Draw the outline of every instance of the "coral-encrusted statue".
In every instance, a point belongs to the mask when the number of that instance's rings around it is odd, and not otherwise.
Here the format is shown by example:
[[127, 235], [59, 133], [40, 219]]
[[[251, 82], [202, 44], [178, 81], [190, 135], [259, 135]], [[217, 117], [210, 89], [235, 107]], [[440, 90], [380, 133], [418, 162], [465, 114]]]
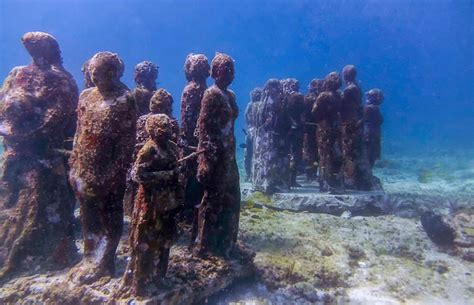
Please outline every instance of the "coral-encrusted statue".
[[343, 92], [343, 96], [340, 113], [341, 117], [342, 146], [343, 158], [343, 175], [344, 185], [346, 189], [371, 190], [372, 173], [366, 156], [363, 137], [364, 129], [363, 109], [362, 100], [362, 94], [360, 89], [356, 82], [356, 68], [352, 65], [348, 65], [344, 67], [342, 72], [346, 87]]
[[290, 150], [290, 156], [291, 160], [290, 167], [290, 179], [289, 183], [291, 187], [299, 186], [296, 181], [297, 176], [302, 170], [303, 165], [302, 162], [302, 155], [304, 135], [304, 114], [305, 110], [304, 97], [299, 91], [299, 82], [293, 78], [288, 78], [290, 79], [281, 80], [282, 85], [285, 109], [288, 113], [291, 124], [291, 127], [288, 133], [287, 138]]
[[323, 80], [317, 79], [313, 79], [308, 86], [308, 92], [304, 99], [305, 106], [304, 117], [304, 130], [303, 155], [303, 160], [305, 165], [305, 169], [307, 181], [312, 181], [316, 179], [319, 159], [318, 157], [317, 140], [316, 132], [317, 134], [317, 125], [312, 112], [313, 107], [315, 104], [318, 96], [322, 91]]
[[2, 193], [0, 206], [2, 210], [0, 233], [0, 282], [5, 281], [16, 273], [35, 270], [39, 267], [52, 268], [63, 268], [74, 261], [76, 250], [74, 243], [72, 226], [74, 218], [73, 214], [75, 201], [73, 194], [68, 186], [66, 167], [62, 153], [73, 121], [78, 95], [77, 87], [71, 75], [63, 68], [60, 49], [56, 39], [47, 33], [37, 32], [30, 32], [23, 35], [22, 42], [33, 59], [31, 64], [13, 69], [6, 79], [0, 92], [0, 133], [4, 140], [5, 149], [1, 180]]
[[135, 202], [130, 235], [131, 257], [124, 276], [124, 284], [131, 287], [132, 294], [141, 295], [146, 293], [147, 284], [154, 284], [158, 286], [163, 283], [167, 271], [170, 249], [175, 236], [176, 228], [174, 217], [179, 206], [179, 185], [178, 181], [179, 171], [177, 162], [178, 154], [177, 146], [171, 141], [173, 134], [173, 121], [166, 114], [154, 114], [147, 117], [146, 122], [146, 130], [149, 138], [145, 144], [140, 150], [132, 171], [140, 186]]
[[[170, 140], [176, 143], [179, 130], [178, 122], [172, 117], [172, 109], [173, 99], [170, 93], [164, 89], [159, 88], [151, 98], [149, 107], [150, 113], [140, 116], [137, 121], [136, 128], [136, 137], [132, 160], [132, 165], [133, 165], [140, 150], [149, 139], [149, 135], [145, 127], [148, 117], [155, 114], [165, 114], [172, 119], [171, 123], [172, 133]], [[132, 215], [133, 205], [138, 188], [138, 184], [131, 175], [131, 169], [130, 167], [127, 178], [127, 187], [125, 192], [123, 204], [124, 206], [124, 211], [126, 215]]]
[[141, 116], [149, 112], [149, 108], [150, 100], [153, 94], [156, 89], [156, 80], [158, 76], [158, 67], [153, 63], [149, 61], [143, 61], [135, 66], [134, 75], [134, 79], [136, 84], [136, 88], [132, 90], [132, 94], [136, 102], [138, 109], [137, 115]]
[[90, 59], [86, 61], [82, 64], [81, 71], [83, 74], [83, 82], [84, 90], [89, 88], [94, 87], [94, 85], [91, 78], [90, 69], [89, 67]]
[[[209, 76], [210, 68], [207, 57], [202, 54], [189, 54], [185, 60], [184, 69], [186, 79], [188, 82], [183, 90], [181, 98], [181, 126], [179, 143], [180, 149], [180, 157], [182, 158], [194, 152], [198, 145], [198, 138], [195, 132], [200, 111], [202, 98], [207, 87], [206, 80]], [[194, 215], [195, 218], [197, 213], [195, 207], [200, 204], [203, 194], [203, 186], [198, 182], [196, 177], [197, 169], [197, 162], [195, 158], [193, 159], [188, 159], [182, 166], [183, 171], [182, 180], [185, 190], [185, 208], [183, 213], [188, 216]], [[195, 225], [197, 220], [194, 219]]]
[[381, 155], [381, 126], [383, 122], [383, 118], [379, 107], [382, 103], [384, 98], [382, 91], [378, 89], [372, 89], [366, 93], [367, 99], [366, 105], [364, 109], [365, 132], [364, 137], [369, 163], [372, 168], [376, 160], [380, 159]]
[[240, 197], [239, 174], [235, 156], [234, 122], [238, 115], [238, 108], [236, 102], [235, 94], [227, 88], [234, 79], [234, 60], [229, 56], [218, 52], [211, 63], [211, 76], [215, 79], [215, 84], [205, 91], [197, 126], [199, 139], [198, 150], [206, 150], [198, 158], [198, 165], [197, 178], [204, 187], [204, 195], [199, 208], [197, 234], [194, 247], [194, 254], [200, 254], [208, 253], [229, 257], [236, 243], [239, 223]]
[[320, 162], [320, 167], [319, 182], [321, 191], [336, 191], [342, 187], [342, 177], [341, 173], [342, 165], [341, 137], [340, 126], [340, 120], [341, 94], [338, 90], [341, 86], [341, 81], [337, 72], [332, 72], [324, 78], [323, 92], [319, 94], [316, 103], [313, 108], [312, 112], [318, 125], [317, 133], [318, 151]]
[[84, 239], [84, 255], [83, 262], [72, 270], [71, 274], [81, 282], [91, 282], [103, 276], [114, 274], [115, 252], [123, 229], [123, 210], [122, 203], [126, 181], [126, 174], [131, 160], [135, 138], [136, 110], [135, 100], [129, 95], [128, 88], [120, 81], [124, 68], [123, 62], [116, 54], [109, 52], [99, 52], [90, 59], [89, 67], [94, 87], [85, 90], [80, 94], [78, 109], [78, 121], [73, 150], [70, 161], [71, 166], [70, 179], [81, 208], [81, 217]]
[[245, 166], [246, 176], [246, 181], [249, 182], [251, 181], [253, 164], [254, 144], [257, 126], [256, 118], [258, 109], [261, 102], [262, 92], [263, 92], [261, 88], [256, 88], [250, 92], [250, 97], [251, 99], [246, 108], [245, 113], [245, 118], [247, 126], [246, 137], [244, 162]]

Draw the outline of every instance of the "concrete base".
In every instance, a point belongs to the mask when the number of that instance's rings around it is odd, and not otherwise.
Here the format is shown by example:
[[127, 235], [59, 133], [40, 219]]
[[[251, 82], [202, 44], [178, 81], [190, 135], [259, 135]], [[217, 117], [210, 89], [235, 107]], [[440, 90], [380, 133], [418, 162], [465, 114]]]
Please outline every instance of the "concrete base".
[[242, 192], [242, 200], [249, 202], [256, 205], [278, 210], [286, 210], [297, 212], [326, 213], [339, 216], [346, 212], [350, 212], [351, 216], [362, 215], [380, 215], [385, 213], [384, 205], [385, 195], [384, 191], [380, 187], [380, 190], [368, 191], [349, 191], [339, 194], [321, 193], [316, 182], [310, 183], [305, 182], [304, 179], [297, 179], [301, 187], [296, 187], [287, 192], [277, 192], [265, 200], [254, 191], [250, 183], [245, 183], [241, 186]]

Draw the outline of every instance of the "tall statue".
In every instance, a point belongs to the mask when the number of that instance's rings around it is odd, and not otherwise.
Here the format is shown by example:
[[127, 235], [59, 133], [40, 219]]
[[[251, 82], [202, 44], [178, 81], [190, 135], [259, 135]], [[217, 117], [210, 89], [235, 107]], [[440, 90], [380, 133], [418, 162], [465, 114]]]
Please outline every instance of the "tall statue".
[[17, 273], [45, 268], [50, 269], [63, 268], [74, 262], [76, 251], [73, 234], [74, 209], [75, 199], [68, 185], [64, 151], [74, 118], [78, 95], [78, 89], [72, 76], [63, 68], [60, 48], [56, 40], [52, 35], [41, 32], [28, 32], [22, 38], [23, 45], [34, 60], [29, 65], [14, 68], [7, 77], [0, 92], [0, 134], [3, 138], [5, 149], [0, 182], [1, 189], [0, 208], [2, 212], [0, 228], [0, 282], [7, 280]]
[[367, 98], [367, 102], [364, 111], [365, 131], [364, 138], [367, 151], [368, 158], [370, 166], [373, 168], [376, 160], [380, 159], [381, 155], [381, 126], [383, 122], [383, 117], [380, 110], [380, 106], [384, 99], [383, 92], [379, 89], [372, 89], [366, 93]]
[[245, 153], [244, 160], [246, 175], [246, 181], [249, 182], [251, 181], [252, 173], [253, 161], [254, 149], [255, 143], [254, 145], [256, 130], [256, 116], [258, 109], [259, 105], [261, 104], [262, 90], [261, 88], [256, 88], [250, 92], [250, 101], [247, 106], [245, 112], [245, 118], [247, 126], [245, 146]]
[[128, 89], [120, 80], [124, 70], [124, 64], [117, 54], [109, 52], [99, 52], [92, 57], [89, 64], [92, 80], [95, 86], [85, 90], [80, 94], [78, 110], [78, 121], [73, 150], [70, 160], [71, 167], [70, 180], [75, 192], [76, 197], [80, 204], [82, 226], [84, 238], [84, 257], [82, 263], [71, 271], [71, 275], [80, 282], [87, 283], [92, 282], [103, 276], [114, 275], [115, 252], [119, 242], [123, 226], [123, 210], [122, 203], [126, 182], [126, 175], [131, 159], [135, 140], [136, 106], [134, 99], [130, 95]]
[[365, 150], [363, 137], [364, 129], [363, 109], [362, 100], [362, 93], [356, 81], [357, 72], [355, 66], [351, 65], [347, 65], [343, 68], [342, 72], [346, 87], [343, 92], [343, 96], [340, 113], [341, 117], [342, 146], [343, 160], [343, 175], [344, 185], [346, 189], [366, 190], [370, 190], [372, 183], [372, 173], [367, 158]]
[[313, 108], [312, 112], [318, 125], [317, 132], [318, 151], [320, 162], [320, 173], [319, 178], [320, 190], [332, 192], [342, 189], [342, 158], [341, 143], [340, 120], [340, 113], [342, 98], [339, 89], [341, 86], [341, 81], [337, 72], [332, 72], [324, 78], [323, 92], [319, 94], [316, 103]]
[[291, 124], [290, 130], [287, 135], [288, 136], [287, 140], [289, 144], [290, 156], [291, 161], [290, 164], [290, 179], [289, 183], [291, 187], [299, 186], [296, 181], [297, 175], [303, 171], [302, 155], [303, 151], [304, 129], [304, 119], [305, 109], [304, 96], [299, 91], [299, 81], [293, 78], [289, 78], [281, 81], [282, 85], [285, 108], [288, 114]]
[[[170, 93], [164, 89], [160, 88], [153, 95], [150, 100], [149, 110], [150, 112], [139, 117], [136, 124], [136, 132], [135, 143], [132, 158], [132, 165], [134, 164], [140, 150], [149, 139], [149, 135], [146, 129], [146, 122], [149, 117], [155, 114], [164, 114], [171, 118], [171, 122], [172, 134], [169, 140], [176, 143], [179, 131], [178, 122], [172, 116], [172, 109], [173, 99]], [[134, 178], [132, 174], [132, 168], [129, 168], [127, 175], [127, 184], [123, 202], [124, 212], [127, 215], [132, 215], [133, 206], [138, 189], [138, 183]]]
[[133, 89], [132, 94], [136, 102], [138, 109], [137, 115], [141, 116], [149, 112], [149, 106], [150, 100], [153, 94], [156, 89], [156, 80], [158, 76], [158, 67], [153, 63], [149, 61], [143, 61], [135, 66], [134, 73], [134, 80], [137, 87]]
[[[207, 88], [206, 80], [209, 76], [210, 68], [207, 57], [202, 54], [191, 54], [187, 56], [184, 66], [185, 77], [188, 82], [183, 90], [181, 98], [181, 126], [179, 143], [180, 147], [180, 156], [181, 158], [195, 151], [198, 145], [198, 137], [196, 133], [196, 127], [201, 107], [201, 103], [204, 93]], [[185, 208], [183, 212], [190, 219], [194, 218], [195, 230], [197, 223], [197, 210], [195, 207], [199, 205], [204, 192], [203, 187], [198, 181], [196, 177], [197, 169], [197, 159], [189, 159], [183, 164], [182, 183], [185, 189]]]
[[317, 135], [317, 125], [312, 112], [313, 107], [315, 104], [318, 96], [322, 91], [323, 80], [317, 79], [313, 79], [308, 86], [308, 92], [304, 98], [305, 109], [304, 112], [304, 131], [303, 154], [303, 159], [305, 167], [306, 178], [308, 182], [316, 179], [317, 175], [319, 158], [318, 158]]
[[195, 254], [202, 254], [209, 253], [226, 257], [230, 255], [236, 243], [239, 223], [240, 199], [239, 173], [235, 156], [236, 149], [234, 131], [234, 122], [238, 115], [238, 109], [235, 94], [228, 87], [234, 79], [234, 60], [229, 56], [218, 52], [211, 63], [211, 75], [216, 84], [206, 90], [202, 100], [202, 104], [197, 126], [199, 140], [198, 151], [202, 150], [206, 151], [198, 156], [198, 163], [197, 178], [204, 187], [204, 195], [199, 207], [197, 233], [194, 248]]
[[148, 139], [138, 153], [132, 172], [139, 184], [139, 190], [135, 202], [133, 213], [130, 237], [131, 256], [124, 277], [124, 286], [129, 287], [132, 293], [136, 295], [145, 295], [149, 283], [159, 286], [165, 284], [164, 280], [166, 275], [171, 245], [175, 238], [176, 228], [174, 217], [180, 204], [179, 200], [178, 165], [178, 152], [176, 144], [171, 140], [173, 136], [173, 120], [164, 114], [152, 114], [147, 117], [145, 125]]
[[269, 79], [264, 86], [261, 104], [257, 107], [256, 116], [256, 126], [253, 169], [252, 174], [252, 183], [254, 189], [269, 194], [273, 193], [279, 190], [288, 191], [290, 182], [290, 146], [288, 142], [288, 134], [291, 127], [290, 118], [285, 108], [282, 86], [281, 82], [277, 79]]

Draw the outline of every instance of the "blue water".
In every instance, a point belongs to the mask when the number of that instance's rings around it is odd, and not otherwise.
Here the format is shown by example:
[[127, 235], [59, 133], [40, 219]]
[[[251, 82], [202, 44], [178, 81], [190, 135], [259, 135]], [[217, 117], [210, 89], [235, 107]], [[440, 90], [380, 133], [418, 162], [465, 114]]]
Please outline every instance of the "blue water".
[[[182, 66], [188, 52], [205, 53], [211, 60], [216, 50], [230, 54], [236, 61], [236, 78], [232, 86], [236, 93], [242, 112], [248, 100], [248, 91], [271, 77], [297, 77], [304, 92], [308, 82], [315, 77], [321, 77], [333, 70], [340, 71], [345, 64], [354, 64], [358, 67], [360, 84], [364, 90], [379, 86], [385, 93], [384, 114], [384, 151], [389, 152], [416, 149], [434, 150], [442, 148], [462, 149], [474, 146], [474, 56], [473, 1], [465, 0], [443, 1], [438, 0], [336, 1], [295, 0], [251, 1], [138, 1], [45, 0], [41, 1], [0, 0], [0, 78], [4, 79], [14, 66], [26, 64], [31, 60], [20, 43], [20, 38], [26, 31], [45, 31], [55, 35], [62, 49], [65, 66], [74, 76], [80, 88], [83, 84], [80, 69], [83, 62], [98, 51], [109, 50], [119, 53], [127, 65], [123, 81], [133, 88], [133, 66], [143, 60], [151, 60], [160, 66], [159, 85], [170, 91], [175, 99], [174, 113], [179, 114], [179, 98], [185, 82]], [[243, 120], [241, 115], [236, 129], [238, 138], [243, 138]]]

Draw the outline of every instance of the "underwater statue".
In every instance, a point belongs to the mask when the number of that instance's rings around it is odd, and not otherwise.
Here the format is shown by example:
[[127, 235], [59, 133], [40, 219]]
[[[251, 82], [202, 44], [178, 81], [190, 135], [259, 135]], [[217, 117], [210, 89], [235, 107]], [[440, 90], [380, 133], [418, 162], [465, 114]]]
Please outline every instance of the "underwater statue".
[[321, 191], [327, 191], [331, 192], [336, 191], [342, 188], [342, 175], [341, 171], [343, 162], [342, 158], [341, 143], [340, 120], [340, 110], [342, 99], [339, 89], [341, 86], [341, 81], [337, 72], [331, 72], [324, 78], [323, 91], [319, 95], [312, 111], [317, 124], [317, 140], [319, 160], [319, 182]]
[[228, 257], [231, 253], [237, 240], [237, 236], [239, 224], [240, 198], [239, 173], [235, 157], [236, 147], [234, 132], [234, 124], [238, 114], [238, 109], [235, 94], [228, 87], [234, 79], [234, 60], [229, 56], [218, 52], [211, 63], [211, 77], [215, 80], [215, 84], [206, 90], [204, 94], [197, 126], [199, 140], [198, 151], [204, 151], [198, 158], [197, 180], [204, 186], [204, 194], [199, 207], [197, 233], [194, 246], [194, 253], [200, 255], [208, 253]]
[[[132, 166], [134, 164], [140, 150], [149, 139], [149, 135], [145, 127], [148, 117], [155, 114], [164, 114], [172, 119], [171, 123], [172, 133], [170, 140], [176, 143], [179, 131], [178, 122], [172, 116], [172, 109], [173, 99], [170, 93], [164, 89], [159, 88], [153, 95], [150, 100], [149, 110], [150, 112], [139, 117], [136, 124], [136, 132], [135, 143], [132, 158]], [[124, 213], [131, 216], [135, 199], [138, 189], [138, 185], [131, 173], [131, 169], [130, 167], [127, 176], [127, 185], [123, 201]]]
[[305, 109], [304, 96], [299, 91], [299, 81], [293, 78], [290, 78], [281, 80], [282, 85], [285, 110], [287, 111], [291, 124], [287, 139], [290, 146], [290, 186], [292, 187], [299, 186], [296, 181], [297, 175], [303, 171], [302, 159], [304, 135], [304, 117]]
[[143, 61], [135, 66], [134, 73], [134, 79], [136, 86], [136, 88], [132, 90], [132, 94], [136, 102], [138, 110], [137, 116], [141, 116], [149, 112], [149, 108], [150, 100], [153, 94], [156, 89], [156, 80], [158, 76], [158, 67], [153, 63], [149, 61]]
[[[198, 138], [196, 132], [196, 128], [201, 106], [201, 101], [207, 87], [206, 80], [209, 76], [210, 67], [206, 56], [202, 54], [191, 54], [187, 56], [184, 66], [185, 77], [188, 82], [183, 90], [181, 98], [181, 125], [179, 141], [180, 151], [180, 157], [182, 158], [194, 152], [198, 145]], [[198, 181], [196, 177], [197, 169], [197, 159], [188, 159], [182, 166], [182, 173], [181, 182], [184, 186], [184, 190], [185, 196], [183, 213], [190, 222], [194, 215], [194, 225], [196, 230], [197, 220], [197, 210], [195, 207], [200, 204], [204, 192], [203, 187]]]
[[288, 142], [288, 134], [291, 127], [291, 123], [283, 101], [283, 92], [281, 82], [277, 79], [269, 79], [264, 86], [261, 104], [257, 107], [256, 116], [256, 129], [253, 166], [252, 175], [252, 184], [254, 189], [263, 192], [267, 194], [271, 194], [279, 190], [289, 190], [290, 178], [290, 146]]
[[366, 105], [364, 108], [364, 118], [365, 126], [364, 139], [366, 147], [369, 164], [373, 168], [376, 160], [380, 159], [381, 155], [381, 126], [383, 123], [383, 117], [380, 110], [380, 106], [384, 99], [383, 92], [379, 89], [372, 89], [366, 93], [367, 99]]
[[364, 140], [364, 124], [362, 98], [362, 93], [356, 82], [357, 69], [352, 65], [347, 65], [343, 68], [342, 73], [346, 86], [343, 91], [343, 95], [340, 112], [341, 116], [342, 149], [343, 157], [343, 175], [344, 185], [346, 189], [366, 190], [371, 190], [372, 178], [372, 173], [366, 156]]
[[308, 92], [304, 98], [304, 130], [303, 153], [303, 159], [305, 167], [306, 178], [308, 182], [316, 179], [317, 175], [319, 158], [318, 158], [317, 135], [317, 125], [312, 112], [313, 107], [315, 104], [318, 96], [322, 91], [323, 80], [317, 79], [313, 79], [308, 86]]
[[252, 175], [253, 159], [254, 149], [255, 143], [254, 145], [256, 130], [256, 116], [258, 108], [261, 103], [262, 92], [263, 92], [261, 88], [256, 88], [250, 92], [250, 101], [247, 106], [245, 112], [245, 118], [247, 126], [247, 130], [245, 133], [246, 136], [244, 161], [246, 174], [246, 181], [250, 183]]
[[135, 200], [130, 235], [131, 256], [124, 275], [124, 285], [135, 295], [142, 295], [146, 292], [147, 284], [152, 284], [159, 286], [166, 283], [164, 281], [167, 271], [170, 249], [176, 234], [175, 215], [180, 205], [179, 196], [179, 189], [178, 148], [171, 140], [173, 137], [174, 121], [164, 114], [152, 114], [146, 117], [146, 131], [148, 139], [138, 153], [132, 172], [139, 184], [139, 190]]
[[83, 73], [83, 83], [84, 89], [87, 89], [95, 86], [92, 81], [89, 67], [90, 61], [90, 59], [88, 59], [88, 60], [84, 62], [81, 68], [81, 72]]
[[85, 90], [80, 94], [78, 109], [78, 121], [73, 150], [70, 159], [71, 168], [70, 180], [75, 192], [76, 197], [80, 204], [82, 225], [84, 240], [84, 257], [82, 263], [71, 271], [71, 275], [81, 282], [88, 283], [96, 280], [101, 277], [114, 274], [115, 252], [119, 242], [123, 226], [123, 208], [122, 203], [126, 182], [126, 175], [132, 156], [135, 139], [136, 105], [127, 88], [120, 80], [124, 70], [124, 64], [117, 54], [109, 52], [99, 52], [91, 58], [89, 66], [94, 87]]
[[22, 43], [34, 61], [28, 65], [14, 68], [7, 77], [0, 92], [0, 132], [5, 148], [1, 179], [1, 183], [0, 266], [0, 282], [6, 281], [17, 273], [32, 271], [41, 268], [52, 269], [63, 268], [71, 264], [76, 258], [76, 250], [73, 234], [74, 210], [75, 200], [67, 180], [67, 172], [64, 155], [65, 141], [70, 134], [78, 97], [78, 89], [72, 76], [63, 68], [60, 48], [55, 38], [49, 34], [41, 32], [28, 32], [22, 38]]

